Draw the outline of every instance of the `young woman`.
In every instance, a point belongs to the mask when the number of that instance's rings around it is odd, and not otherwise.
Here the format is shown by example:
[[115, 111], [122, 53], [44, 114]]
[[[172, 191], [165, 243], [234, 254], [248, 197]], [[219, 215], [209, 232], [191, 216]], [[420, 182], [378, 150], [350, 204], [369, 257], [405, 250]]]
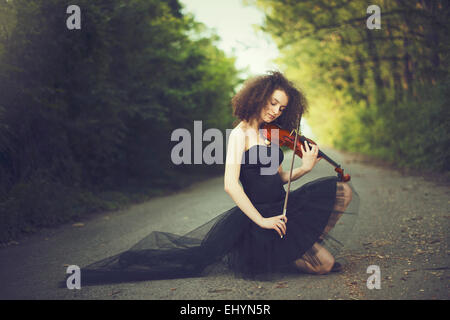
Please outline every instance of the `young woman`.
[[[296, 128], [296, 124], [307, 109], [307, 103], [303, 94], [279, 72], [254, 78], [247, 82], [243, 88], [232, 100], [235, 114], [241, 121], [230, 134], [225, 173], [225, 190], [254, 224], [253, 228], [272, 229], [279, 234], [280, 239], [256, 229], [255, 234], [260, 233], [263, 239], [253, 240], [263, 242], [265, 248], [270, 248], [274, 253], [258, 252], [263, 258], [271, 260], [255, 267], [262, 271], [293, 262], [299, 270], [315, 274], [323, 274], [340, 269], [340, 264], [336, 263], [330, 252], [319, 244], [351, 203], [354, 192], [347, 183], [336, 181], [335, 177], [316, 180], [294, 191], [289, 197], [290, 201], [286, 216], [280, 214], [282, 211], [280, 206], [284, 201], [285, 193], [283, 185], [288, 182], [288, 172], [284, 172], [280, 163], [277, 175], [261, 177], [257, 172], [258, 166], [240, 165], [236, 160], [246, 156], [254, 148], [266, 148], [260, 128], [262, 124], [275, 122], [289, 131]], [[318, 146], [310, 147], [306, 143], [302, 148], [302, 166], [293, 171], [291, 181], [296, 180], [311, 171], [318, 161]], [[278, 211], [272, 212], [266, 209], [266, 203], [276, 203]], [[263, 206], [258, 210], [255, 202]], [[254, 247], [258, 247], [258, 243], [250, 243]], [[242, 180], [243, 188], [239, 184], [238, 179]], [[258, 257], [253, 257], [253, 261], [259, 261]]]
[[[349, 233], [347, 229], [333, 236], [330, 232], [345, 212], [351, 218], [344, 224], [347, 228], [351, 225], [357, 213], [359, 201], [358, 196], [349, 184], [338, 181], [336, 177], [325, 177], [306, 183], [289, 194], [286, 215], [282, 215], [286, 192], [283, 185], [288, 182], [289, 173], [282, 170], [283, 152], [274, 141], [266, 143], [259, 129], [263, 123], [276, 123], [289, 131], [293, 130], [308, 106], [303, 94], [278, 71], [248, 80], [232, 101], [234, 114], [240, 122], [229, 135], [224, 180], [224, 188], [237, 205], [186, 235], [180, 236], [165, 232], [153, 232], [127, 251], [82, 268], [82, 285], [112, 282], [190, 277], [203, 275], [207, 266], [224, 262], [236, 275], [247, 278], [270, 279], [281, 272], [295, 268], [300, 271], [315, 274], [325, 274], [331, 271], [339, 271], [340, 267], [327, 247], [335, 252], [343, 246], [338, 238]], [[303, 157], [301, 166], [293, 170], [291, 181], [299, 179], [312, 170], [318, 162], [318, 147], [305, 144], [302, 148]], [[268, 170], [274, 164], [266, 159], [278, 159], [275, 172]]]

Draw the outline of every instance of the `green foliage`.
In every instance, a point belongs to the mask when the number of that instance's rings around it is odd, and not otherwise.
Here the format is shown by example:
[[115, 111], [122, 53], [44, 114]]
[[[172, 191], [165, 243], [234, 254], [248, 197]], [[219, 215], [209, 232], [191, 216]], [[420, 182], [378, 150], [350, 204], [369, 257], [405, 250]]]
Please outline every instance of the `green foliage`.
[[118, 208], [131, 199], [141, 198], [132, 194], [158, 195], [160, 189], [180, 187], [170, 159], [170, 134], [176, 128], [192, 126], [194, 120], [202, 119], [209, 126], [225, 128], [231, 123], [229, 102], [238, 80], [233, 58], [227, 57], [215, 45], [216, 37], [200, 36], [204, 27], [189, 16], [182, 16], [179, 1], [137, 0], [81, 0], [77, 2], [82, 14], [81, 30], [66, 29], [67, 2], [60, 0], [0, 0], [0, 241], [9, 239], [18, 232], [71, 220], [86, 212]]
[[368, 2], [364, 1], [335, 0], [331, 1], [294, 1], [248, 0], [266, 11], [266, 21], [262, 28], [273, 36], [282, 52], [278, 62], [285, 69], [288, 77], [297, 81], [307, 94], [310, 104], [308, 121], [321, 143], [390, 160], [400, 166], [449, 172], [449, 146], [448, 76], [449, 72], [448, 55], [450, 47], [448, 18], [450, 5], [445, 1], [374, 1], [369, 4], [377, 4], [381, 9], [381, 29], [369, 30], [366, 26]]

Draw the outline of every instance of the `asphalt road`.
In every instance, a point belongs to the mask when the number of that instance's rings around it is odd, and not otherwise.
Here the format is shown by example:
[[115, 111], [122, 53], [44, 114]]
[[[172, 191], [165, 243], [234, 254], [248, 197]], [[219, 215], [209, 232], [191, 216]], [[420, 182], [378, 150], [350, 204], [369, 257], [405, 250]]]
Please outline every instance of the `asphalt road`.
[[[181, 234], [189, 231], [235, 205], [231, 198], [223, 190], [223, 178], [219, 177], [199, 182], [184, 190], [169, 196], [159, 197], [121, 211], [103, 213], [75, 224], [68, 224], [57, 228], [44, 230], [0, 248], [0, 299], [185, 299], [192, 300], [215, 299], [261, 299], [265, 300], [342, 299], [449, 299], [449, 267], [448, 230], [450, 214], [449, 205], [450, 188], [444, 184], [419, 176], [406, 175], [397, 170], [368, 162], [359, 156], [343, 154], [330, 149], [323, 149], [329, 156], [342, 164], [344, 169], [352, 175], [352, 182], [361, 198], [360, 214], [349, 240], [349, 244], [337, 259], [345, 264], [343, 272], [324, 275], [288, 274], [283, 279], [271, 282], [262, 282], [237, 279], [226, 270], [198, 278], [164, 280], [85, 287], [72, 290], [57, 287], [57, 283], [64, 278], [67, 265], [77, 265], [82, 266], [126, 250], [152, 231], [164, 231]], [[323, 176], [334, 175], [333, 168], [322, 159], [310, 174], [292, 183], [292, 190], [309, 181]], [[372, 264], [380, 267], [380, 289], [367, 287], [367, 269]], [[289, 170], [291, 154], [286, 152], [283, 164], [285, 170]], [[297, 158], [294, 167], [300, 165], [301, 160]]]

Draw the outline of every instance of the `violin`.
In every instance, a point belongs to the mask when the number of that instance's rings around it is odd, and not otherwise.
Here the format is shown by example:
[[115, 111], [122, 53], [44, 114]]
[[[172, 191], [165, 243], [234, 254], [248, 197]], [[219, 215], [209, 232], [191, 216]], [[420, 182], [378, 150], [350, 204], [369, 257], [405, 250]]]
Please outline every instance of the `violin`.
[[[278, 133], [278, 138], [279, 146], [286, 146], [293, 150], [294, 150], [295, 140], [295, 136], [290, 133], [285, 129], [281, 128], [279, 125], [271, 123], [264, 123], [261, 127], [263, 129], [263, 134], [266, 139], [271, 142], [272, 140], [272, 134], [271, 130], [275, 129], [279, 130]], [[345, 182], [350, 181], [350, 174], [344, 174], [344, 170], [342, 169], [340, 165], [335, 162], [319, 149], [318, 154], [318, 158], [323, 158], [333, 166], [335, 167], [339, 181]], [[295, 149], [295, 154], [302, 158], [301, 145], [304, 145], [305, 141], [307, 142], [309, 147], [312, 147], [312, 145], [317, 145], [314, 141], [308, 138], [298, 134], [297, 145]]]

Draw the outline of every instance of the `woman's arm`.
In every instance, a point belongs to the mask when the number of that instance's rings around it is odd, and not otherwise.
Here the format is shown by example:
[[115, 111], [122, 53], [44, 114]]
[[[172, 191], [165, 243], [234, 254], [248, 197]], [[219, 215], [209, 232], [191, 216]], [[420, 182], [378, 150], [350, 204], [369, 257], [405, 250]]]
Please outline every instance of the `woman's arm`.
[[258, 225], [261, 226], [263, 217], [261, 215], [253, 205], [240, 184], [239, 183], [239, 178], [241, 166], [241, 160], [245, 150], [245, 135], [242, 129], [236, 128], [230, 133], [227, 151], [224, 179], [224, 189], [230, 196], [240, 209], [253, 221]]
[[[304, 175], [310, 171], [306, 170], [302, 165], [301, 167], [293, 169], [292, 171], [292, 175], [291, 182], [296, 180], [303, 176]], [[278, 170], [278, 171], [278, 172], [280, 176], [283, 183], [284, 184], [288, 183], [289, 176], [290, 172], [283, 171], [281, 164]]]
[[228, 145], [225, 168], [224, 181], [224, 189], [230, 196], [239, 208], [255, 223], [262, 228], [271, 229], [276, 230], [281, 238], [286, 232], [286, 225], [287, 219], [285, 216], [281, 215], [269, 218], [264, 218], [254, 206], [239, 183], [239, 179], [242, 156], [245, 150], [245, 135], [241, 129], [235, 129], [230, 133]]

